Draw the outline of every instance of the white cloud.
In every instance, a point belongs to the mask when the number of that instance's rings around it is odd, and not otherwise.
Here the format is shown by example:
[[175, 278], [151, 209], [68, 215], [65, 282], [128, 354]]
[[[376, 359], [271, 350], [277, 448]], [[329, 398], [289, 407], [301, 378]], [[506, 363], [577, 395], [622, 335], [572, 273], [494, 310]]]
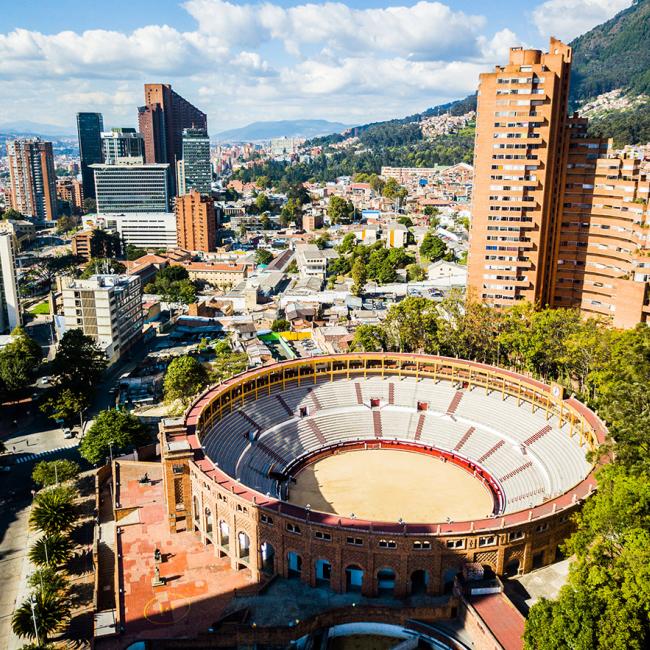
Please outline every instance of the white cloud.
[[134, 125], [143, 82], [171, 82], [176, 90], [207, 112], [212, 132], [255, 119], [319, 117], [351, 121], [365, 121], [406, 114], [468, 94], [476, 88], [478, 73], [505, 59], [510, 45], [520, 44], [513, 32], [506, 28], [493, 35], [486, 33], [486, 18], [457, 11], [440, 2], [419, 2], [383, 8], [354, 9], [341, 2], [305, 3], [287, 8], [271, 2], [239, 4], [217, 0], [187, 0], [183, 6], [196, 21], [195, 28], [184, 32], [166, 25], [147, 25], [128, 33], [98, 29], [47, 34], [20, 28], [0, 35], [0, 122], [18, 118], [62, 124], [71, 123], [76, 110], [102, 110], [106, 124]]
[[546, 37], [553, 36], [568, 41], [588, 31], [599, 24], [611, 18], [620, 11], [632, 5], [632, 0], [548, 0], [537, 7], [533, 12], [533, 21], [540, 33]]
[[318, 44], [340, 52], [379, 52], [415, 58], [445, 57], [477, 52], [477, 36], [485, 24], [484, 16], [468, 15], [439, 2], [418, 2], [414, 5], [364, 9], [353, 9], [340, 2], [312, 3], [286, 8], [267, 3], [237, 5], [221, 0], [189, 0], [183, 5], [198, 22], [200, 32], [210, 35], [227, 47], [241, 46], [249, 48], [271, 40], [281, 41], [289, 53], [300, 54], [304, 48]]

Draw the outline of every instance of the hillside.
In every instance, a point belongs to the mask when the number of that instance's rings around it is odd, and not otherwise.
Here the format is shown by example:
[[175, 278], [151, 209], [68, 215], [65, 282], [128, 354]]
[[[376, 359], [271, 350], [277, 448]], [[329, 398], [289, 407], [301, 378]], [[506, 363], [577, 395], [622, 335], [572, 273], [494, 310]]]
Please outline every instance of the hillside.
[[346, 129], [348, 125], [341, 123], [315, 119], [268, 121], [255, 122], [239, 128], [223, 131], [214, 135], [213, 139], [223, 142], [250, 142], [267, 140], [275, 138], [288, 137], [310, 138]]
[[650, 0], [637, 0], [633, 5], [570, 43], [573, 49], [571, 100], [576, 104], [617, 88], [623, 88], [634, 94], [650, 94]]

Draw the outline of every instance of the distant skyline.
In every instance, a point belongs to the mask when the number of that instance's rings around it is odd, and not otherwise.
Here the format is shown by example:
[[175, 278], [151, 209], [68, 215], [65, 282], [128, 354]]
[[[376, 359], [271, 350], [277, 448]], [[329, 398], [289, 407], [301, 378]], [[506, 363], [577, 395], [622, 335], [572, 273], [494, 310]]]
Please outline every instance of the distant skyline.
[[143, 104], [143, 82], [165, 82], [207, 114], [211, 134], [259, 120], [318, 118], [353, 124], [400, 116], [467, 95], [475, 90], [479, 73], [506, 59], [509, 46], [518, 45], [545, 48], [550, 34], [569, 41], [631, 5], [633, 0], [549, 0], [525, 3], [514, 0], [426, 2], [372, 1], [318, 3], [275, 1], [259, 3], [216, 0], [113, 0], [109, 3], [80, 3], [76, 0], [27, 0], [4, 7], [0, 38], [0, 124], [24, 120], [57, 125], [73, 131], [76, 111], [102, 111], [105, 126], [136, 126], [136, 106]]

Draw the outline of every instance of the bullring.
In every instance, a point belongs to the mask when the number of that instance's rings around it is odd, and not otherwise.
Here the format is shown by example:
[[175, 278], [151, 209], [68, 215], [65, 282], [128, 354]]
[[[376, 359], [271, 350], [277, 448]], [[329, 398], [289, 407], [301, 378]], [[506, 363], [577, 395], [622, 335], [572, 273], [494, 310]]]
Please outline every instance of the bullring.
[[[465, 563], [480, 563], [497, 574], [522, 573], [556, 560], [559, 545], [571, 531], [571, 515], [595, 487], [594, 468], [586, 455], [605, 439], [606, 430], [595, 414], [560, 388], [510, 371], [465, 360], [413, 354], [355, 353], [284, 362], [250, 370], [204, 392], [180, 420], [166, 420], [160, 428], [164, 483], [170, 531], [193, 530], [235, 569], [249, 569], [256, 580], [275, 574], [342, 592], [359, 591], [367, 596], [445, 593]], [[377, 477], [381, 454], [387, 459], [385, 470]], [[358, 503], [359, 512], [345, 512], [349, 503]], [[390, 467], [401, 466], [397, 485]], [[364, 492], [364, 483], [371, 480], [375, 488]], [[408, 465], [418, 466], [409, 477]], [[366, 463], [375, 469], [365, 473]]]

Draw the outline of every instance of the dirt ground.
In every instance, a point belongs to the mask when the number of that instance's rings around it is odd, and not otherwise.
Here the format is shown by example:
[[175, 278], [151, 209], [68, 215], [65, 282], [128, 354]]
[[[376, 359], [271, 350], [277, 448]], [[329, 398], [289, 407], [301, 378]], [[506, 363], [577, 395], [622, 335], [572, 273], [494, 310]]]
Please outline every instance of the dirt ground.
[[357, 518], [378, 521], [397, 521], [401, 518], [408, 523], [444, 522], [449, 517], [453, 522], [484, 517], [492, 513], [493, 503], [491, 494], [481, 483], [461, 468], [428, 455], [400, 450], [373, 449], [351, 451], [327, 457], [305, 468], [298, 474], [296, 484], [291, 487], [289, 501], [302, 506], [309, 504], [312, 509], [347, 516], [353, 513]]

